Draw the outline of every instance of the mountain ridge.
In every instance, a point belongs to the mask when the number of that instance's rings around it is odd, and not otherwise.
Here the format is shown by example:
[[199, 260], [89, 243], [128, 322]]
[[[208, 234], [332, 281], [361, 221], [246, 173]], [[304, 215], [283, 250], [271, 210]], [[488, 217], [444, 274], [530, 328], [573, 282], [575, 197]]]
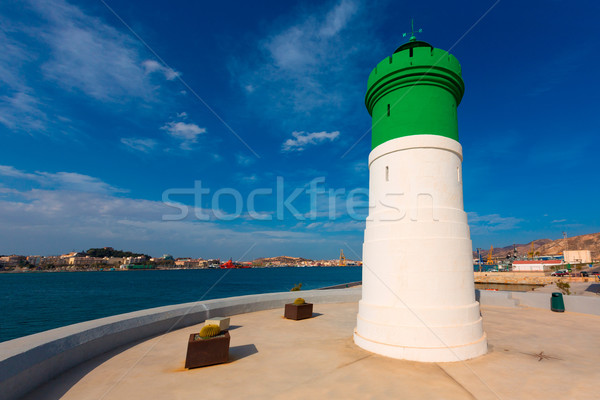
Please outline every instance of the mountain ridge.
[[[592, 255], [592, 259], [597, 259], [600, 255], [600, 233], [594, 233], [553, 240], [549, 239], [538, 239], [525, 244], [516, 244], [498, 248], [494, 246], [492, 254], [494, 258], [499, 257], [504, 258], [513, 251], [513, 245], [517, 250], [519, 256], [525, 256], [531, 254], [532, 242], [534, 255], [546, 256], [562, 254], [566, 250], [590, 250]], [[483, 259], [487, 258], [490, 249], [483, 250], [482, 248], [481, 253]], [[475, 259], [477, 256], [476, 249], [473, 253]]]

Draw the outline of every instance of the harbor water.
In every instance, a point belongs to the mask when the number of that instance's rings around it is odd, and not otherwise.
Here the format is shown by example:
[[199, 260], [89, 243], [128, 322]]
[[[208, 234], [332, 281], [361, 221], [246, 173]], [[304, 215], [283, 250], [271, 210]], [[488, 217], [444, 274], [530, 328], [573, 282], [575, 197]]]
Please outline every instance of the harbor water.
[[34, 273], [0, 273], [0, 298], [2, 305], [0, 319], [0, 342], [80, 322], [138, 310], [168, 305], [244, 295], [288, 291], [298, 283], [303, 283], [302, 290], [308, 290], [362, 280], [362, 267], [317, 267], [295, 268], [282, 268], [175, 270], [119, 271]]

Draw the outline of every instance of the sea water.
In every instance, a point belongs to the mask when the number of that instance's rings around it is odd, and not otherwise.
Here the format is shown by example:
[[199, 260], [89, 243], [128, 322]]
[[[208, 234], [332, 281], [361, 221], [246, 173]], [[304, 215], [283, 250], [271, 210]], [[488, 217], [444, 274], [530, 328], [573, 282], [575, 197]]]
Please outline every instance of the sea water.
[[300, 282], [306, 290], [361, 280], [362, 267], [321, 267], [291, 268], [276, 268], [177, 270], [117, 271], [34, 273], [0, 273], [0, 342], [80, 322], [148, 308], [219, 298], [261, 293], [286, 292]]

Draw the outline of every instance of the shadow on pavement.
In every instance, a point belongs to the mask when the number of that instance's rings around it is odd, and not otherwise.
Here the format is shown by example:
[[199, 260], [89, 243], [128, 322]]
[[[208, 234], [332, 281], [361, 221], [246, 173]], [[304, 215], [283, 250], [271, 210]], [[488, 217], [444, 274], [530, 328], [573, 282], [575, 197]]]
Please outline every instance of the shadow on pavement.
[[244, 358], [252, 355], [258, 353], [257, 347], [253, 344], [249, 344], [243, 345], [238, 346], [230, 347], [229, 352], [229, 362], [233, 362]]

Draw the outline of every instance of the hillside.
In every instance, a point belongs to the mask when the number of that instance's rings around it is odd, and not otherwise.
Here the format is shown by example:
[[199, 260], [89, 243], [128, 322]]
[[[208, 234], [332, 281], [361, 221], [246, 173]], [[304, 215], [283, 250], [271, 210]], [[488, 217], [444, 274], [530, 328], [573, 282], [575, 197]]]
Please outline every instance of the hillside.
[[91, 248], [84, 252], [87, 256], [94, 257], [138, 257], [145, 256], [146, 258], [150, 258], [149, 256], [144, 254], [138, 253], [134, 253], [129, 251], [115, 250], [111, 247], [106, 247], [102, 248]]
[[[533, 248], [535, 253], [541, 255], [554, 255], [561, 254], [565, 249], [576, 250], [590, 250], [594, 259], [600, 258], [600, 233], [593, 233], [584, 235], [576, 236], [565, 239], [561, 238], [556, 240], [544, 239], [535, 240], [526, 244], [516, 244], [517, 251], [521, 256], [526, 255], [531, 252], [531, 245], [533, 242]], [[505, 257], [508, 253], [513, 251], [513, 244], [505, 247], [497, 248], [494, 245], [493, 257]], [[482, 250], [482, 258], [486, 258], [490, 249]], [[473, 251], [474, 257], [476, 257], [476, 251]]]
[[268, 257], [258, 258], [253, 261], [254, 264], [269, 264], [274, 263], [294, 265], [304, 261], [312, 261], [305, 258], [299, 257], [281, 256], [276, 257]]

